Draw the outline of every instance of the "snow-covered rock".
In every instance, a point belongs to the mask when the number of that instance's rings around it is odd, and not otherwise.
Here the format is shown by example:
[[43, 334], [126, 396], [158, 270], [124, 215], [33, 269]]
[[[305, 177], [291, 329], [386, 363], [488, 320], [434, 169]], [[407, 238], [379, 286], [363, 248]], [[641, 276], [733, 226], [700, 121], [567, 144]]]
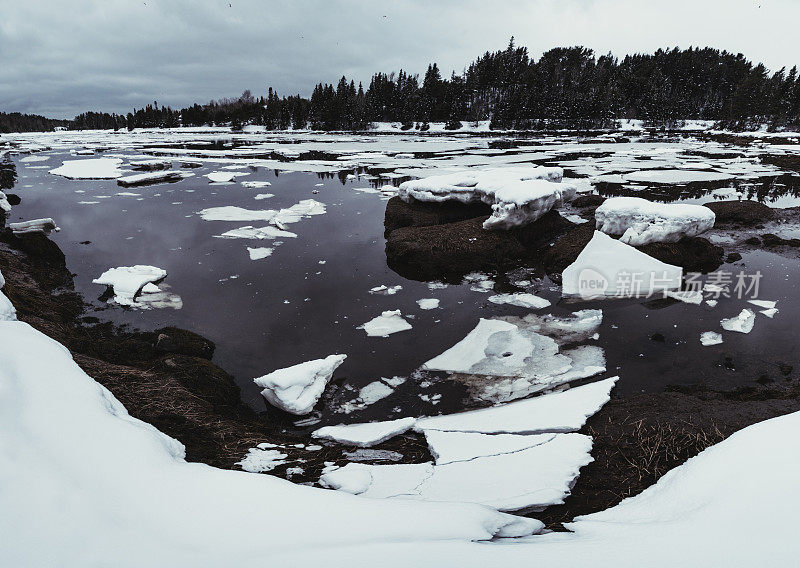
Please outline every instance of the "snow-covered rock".
[[406, 432], [414, 426], [417, 419], [410, 417], [387, 421], [323, 427], [313, 432], [312, 437], [360, 447], [371, 447], [402, 433]]
[[304, 362], [287, 368], [279, 369], [268, 374], [254, 379], [255, 384], [263, 389], [261, 393], [269, 403], [287, 412], [298, 415], [304, 415], [310, 413], [317, 402], [322, 395], [327, 384], [336, 369], [343, 363], [347, 356], [343, 354], [335, 354], [325, 358]]
[[497, 304], [505, 304], [527, 308], [536, 309], [544, 308], [550, 306], [551, 302], [546, 299], [540, 297], [533, 294], [521, 292], [494, 295], [489, 297], [488, 301]]
[[696, 236], [714, 227], [715, 217], [714, 211], [704, 206], [685, 204], [673, 204], [655, 203], [638, 197], [612, 197], [604, 201], [595, 211], [596, 229], [610, 235], [622, 235], [620, 241], [634, 246], [638, 246], [654, 242], [676, 242], [682, 238]]
[[61, 166], [50, 171], [49, 174], [59, 175], [71, 179], [113, 179], [121, 177], [123, 173], [119, 167], [122, 163], [122, 160], [118, 158], [94, 158], [92, 159], [71, 160], [63, 161]]
[[129, 162], [132, 169], [143, 171], [166, 170], [170, 169], [173, 163], [169, 160], [157, 159], [147, 159], [145, 160], [133, 160]]
[[124, 306], [130, 306], [134, 304], [136, 296], [146, 284], [156, 282], [166, 277], [168, 273], [163, 269], [147, 265], [136, 265], [113, 268], [106, 271], [91, 282], [112, 287], [114, 291], [114, 302]]
[[664, 263], [642, 252], [599, 231], [595, 231], [594, 236], [574, 261], [562, 272], [562, 295], [567, 296], [576, 296], [586, 299], [614, 296], [642, 296], [664, 291], [680, 289], [683, 273], [682, 268]]
[[533, 167], [507, 167], [479, 170], [467, 170], [405, 182], [400, 185], [398, 195], [405, 201], [416, 200], [430, 202], [459, 201], [463, 203], [483, 202], [492, 206], [492, 214], [482, 225], [487, 229], [507, 229], [535, 221], [554, 207], [572, 199], [576, 192], [576, 186], [562, 182], [563, 172], [562, 168], [537, 166]]
[[357, 327], [357, 329], [362, 329], [366, 332], [368, 336], [379, 337], [387, 337], [391, 334], [412, 329], [412, 325], [402, 317], [400, 310], [386, 310], [380, 315], [365, 323]]
[[436, 430], [466, 432], [476, 432], [490, 434], [504, 433], [531, 434], [546, 432], [570, 432], [579, 430], [584, 424], [587, 418], [596, 413], [610, 398], [610, 392], [619, 377], [613, 377], [560, 392], [542, 395], [494, 407], [459, 413], [418, 419], [414, 427], [416, 431]]
[[736, 316], [731, 318], [727, 318], [720, 321], [722, 328], [727, 331], [732, 331], [742, 333], [749, 333], [753, 329], [755, 321], [755, 313], [749, 309], [744, 309]]
[[60, 229], [52, 218], [44, 218], [14, 223], [9, 223], [8, 226], [14, 234], [40, 233], [44, 235], [48, 235], [53, 231], [59, 232]]

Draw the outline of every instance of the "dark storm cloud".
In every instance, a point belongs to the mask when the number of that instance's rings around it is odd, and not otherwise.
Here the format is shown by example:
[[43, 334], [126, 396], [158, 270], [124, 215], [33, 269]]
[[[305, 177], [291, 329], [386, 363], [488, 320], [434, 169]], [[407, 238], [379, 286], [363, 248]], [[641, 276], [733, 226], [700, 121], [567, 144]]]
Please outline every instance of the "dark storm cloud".
[[367, 83], [373, 71], [407, 70], [422, 74], [430, 61], [437, 61], [445, 74], [458, 70], [483, 51], [503, 48], [512, 35], [536, 57], [552, 46], [582, 44], [600, 53], [641, 52], [667, 46], [709, 45], [741, 53], [774, 69], [794, 65], [800, 41], [794, 29], [800, 15], [800, 3], [790, 1], [674, 0], [670, 2], [565, 0], [517, 1], [295, 1], [291, 2], [154, 0], [140, 1], [0, 1], [0, 110], [38, 113], [56, 117], [70, 117], [87, 109], [123, 112], [155, 100], [177, 107], [241, 93], [245, 88], [261, 95], [270, 84], [282, 94], [309, 93], [317, 81], [335, 82], [342, 74]]

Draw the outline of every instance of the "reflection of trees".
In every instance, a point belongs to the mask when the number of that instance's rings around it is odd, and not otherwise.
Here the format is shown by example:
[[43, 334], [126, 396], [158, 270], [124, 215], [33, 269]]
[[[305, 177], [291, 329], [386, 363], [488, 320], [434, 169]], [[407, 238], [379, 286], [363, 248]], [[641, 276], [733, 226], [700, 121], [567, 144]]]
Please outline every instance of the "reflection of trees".
[[16, 165], [7, 157], [0, 162], [0, 190], [10, 189], [13, 188], [17, 180]]

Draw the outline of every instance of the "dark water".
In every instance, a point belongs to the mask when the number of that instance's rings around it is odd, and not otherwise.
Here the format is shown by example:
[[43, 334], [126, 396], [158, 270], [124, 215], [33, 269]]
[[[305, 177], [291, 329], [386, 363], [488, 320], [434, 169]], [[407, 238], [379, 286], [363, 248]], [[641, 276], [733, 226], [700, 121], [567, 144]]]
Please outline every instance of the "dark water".
[[[127, 189], [118, 187], [115, 181], [73, 181], [46, 173], [74, 155], [51, 153], [50, 162], [18, 165], [15, 192], [23, 198], [8, 221], [53, 216], [63, 231], [52, 236], [65, 253], [78, 290], [98, 308], [97, 317], [143, 329], [172, 325], [194, 330], [217, 343], [215, 362], [235, 376], [246, 402], [258, 410], [269, 410], [251, 379], [276, 369], [338, 352], [349, 355], [329, 390], [334, 394], [345, 383], [356, 389], [380, 377], [405, 376], [464, 337], [483, 316], [527, 314], [527, 309], [489, 304], [487, 294], [471, 291], [466, 284], [431, 291], [425, 283], [406, 280], [387, 268], [384, 250], [383, 221], [385, 202], [379, 196], [354, 191], [352, 187], [366, 187], [368, 182], [332, 176], [250, 169], [243, 181], [270, 180], [272, 187], [249, 189], [238, 184], [212, 185], [201, 175], [219, 168], [207, 167], [190, 170], [197, 175], [179, 182]], [[597, 344], [605, 348], [609, 374], [620, 374], [616, 395], [662, 390], [669, 385], [705, 383], [718, 389], [749, 385], [757, 378], [780, 381], [777, 363], [796, 364], [798, 341], [792, 327], [800, 314], [796, 298], [800, 265], [765, 252], [748, 254], [737, 266], [724, 265], [720, 270], [764, 272], [759, 298], [778, 301], [779, 313], [771, 320], [757, 313], [756, 328], [749, 334], [724, 333], [724, 344], [705, 348], [698, 343], [701, 331], [719, 331], [719, 320], [738, 314], [747, 304], [737, 299], [722, 299], [715, 308], [672, 302], [651, 302], [641, 299], [576, 304], [560, 301], [558, 289], [544, 279], [536, 292], [555, 304], [545, 310], [561, 316], [586, 307], [602, 307], [604, 319]], [[227, 230], [254, 223], [204, 221], [195, 212], [207, 207], [234, 205], [252, 209], [278, 209], [312, 198], [326, 204], [328, 213], [303, 220], [289, 227], [299, 238], [283, 240], [271, 257], [251, 262], [246, 247], [271, 246], [272, 242], [213, 238]], [[171, 291], [182, 296], [183, 308], [140, 311], [123, 309], [98, 300], [106, 288], [90, 282], [109, 267], [149, 263], [167, 270]], [[364, 411], [344, 418], [349, 421], [456, 410], [463, 406], [464, 391], [452, 385], [435, 385], [426, 391], [410, 380], [391, 396]], [[358, 326], [389, 309], [400, 309], [414, 328], [385, 338], [369, 338]], [[370, 295], [368, 289], [380, 285], [402, 285], [404, 290], [393, 296]], [[415, 302], [422, 298], [439, 298], [441, 309], [422, 311]], [[438, 406], [420, 399], [418, 395], [429, 391], [443, 394]], [[275, 198], [255, 201], [257, 193], [275, 193]], [[119, 191], [138, 193], [144, 199], [114, 195]], [[652, 341], [653, 334], [662, 334], [664, 342]], [[89, 206], [79, 201], [100, 201]]]

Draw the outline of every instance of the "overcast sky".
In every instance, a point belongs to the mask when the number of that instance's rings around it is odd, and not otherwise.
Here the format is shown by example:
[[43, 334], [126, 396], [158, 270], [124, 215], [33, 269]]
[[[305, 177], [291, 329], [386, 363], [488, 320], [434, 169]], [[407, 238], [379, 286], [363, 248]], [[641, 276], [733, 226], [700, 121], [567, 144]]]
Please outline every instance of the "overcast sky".
[[372, 72], [402, 69], [423, 74], [428, 63], [435, 60], [447, 76], [487, 50], [504, 49], [511, 35], [535, 57], [555, 46], [583, 45], [601, 53], [651, 52], [659, 47], [710, 46], [742, 53], [774, 70], [800, 63], [800, 0], [540, 0], [518, 1], [489, 0], [299, 1], [192, 0], [84, 1], [0, 0], [0, 111], [20, 111], [67, 119], [87, 109], [121, 113], [153, 101], [176, 107], [239, 94], [249, 88], [258, 96], [271, 84], [282, 94], [309, 94], [317, 81], [336, 82], [342, 74], [368, 84]]

